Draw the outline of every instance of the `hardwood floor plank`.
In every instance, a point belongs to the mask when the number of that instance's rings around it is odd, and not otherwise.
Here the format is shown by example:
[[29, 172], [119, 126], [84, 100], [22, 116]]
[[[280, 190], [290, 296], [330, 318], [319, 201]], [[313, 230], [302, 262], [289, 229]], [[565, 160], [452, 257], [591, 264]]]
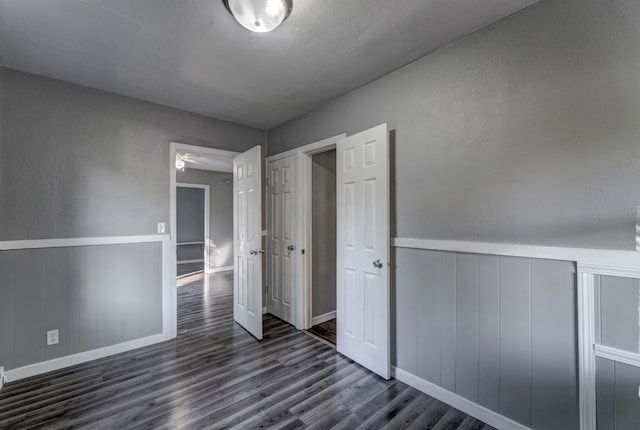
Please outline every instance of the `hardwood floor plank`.
[[264, 315], [264, 339], [259, 342], [233, 321], [232, 304], [233, 277], [226, 273], [209, 275], [198, 274], [182, 278], [184, 285], [178, 289], [178, 337], [170, 341], [7, 384], [0, 394], [0, 428], [5, 429], [202, 429], [243, 429], [264, 428], [283, 429], [426, 428], [472, 430], [496, 430], [396, 380], [386, 381], [338, 353], [334, 349], [272, 316]]

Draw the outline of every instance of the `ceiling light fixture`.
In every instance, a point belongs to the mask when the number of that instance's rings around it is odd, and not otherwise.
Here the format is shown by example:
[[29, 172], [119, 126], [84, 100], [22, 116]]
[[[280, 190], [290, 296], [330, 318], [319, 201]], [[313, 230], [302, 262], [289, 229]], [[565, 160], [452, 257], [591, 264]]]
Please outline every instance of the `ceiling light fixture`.
[[256, 32], [268, 32], [273, 30], [279, 26], [290, 14], [292, 9], [292, 0], [222, 0], [228, 10], [241, 25], [251, 31]]

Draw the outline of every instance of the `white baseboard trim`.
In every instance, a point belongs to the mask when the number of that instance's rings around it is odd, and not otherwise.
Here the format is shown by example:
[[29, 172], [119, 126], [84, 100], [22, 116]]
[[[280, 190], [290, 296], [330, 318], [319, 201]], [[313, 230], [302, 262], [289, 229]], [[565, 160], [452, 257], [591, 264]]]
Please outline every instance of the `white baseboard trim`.
[[183, 264], [198, 263], [203, 263], [204, 261], [204, 259], [195, 259], [191, 260], [183, 260], [177, 261], [178, 266], [179, 265]]
[[336, 318], [336, 311], [334, 311], [315, 317], [312, 318], [312, 326], [328, 321], [332, 319]]
[[1, 391], [5, 382], [5, 376], [4, 367], [0, 366], [0, 391]]
[[30, 365], [10, 370], [5, 373], [6, 382], [11, 382], [76, 365], [128, 351], [170, 340], [172, 336], [161, 333], [143, 338], [76, 354]]
[[210, 268], [210, 273], [217, 273], [222, 272], [233, 271], [234, 270], [234, 266], [226, 266], [222, 267], [219, 267], [211, 269]]
[[392, 377], [413, 387], [455, 408], [500, 430], [532, 430], [525, 426], [499, 414], [473, 402], [447, 390], [399, 368], [392, 367], [391, 371]]
[[268, 313], [268, 308], [265, 306], [262, 311], [263, 315]]

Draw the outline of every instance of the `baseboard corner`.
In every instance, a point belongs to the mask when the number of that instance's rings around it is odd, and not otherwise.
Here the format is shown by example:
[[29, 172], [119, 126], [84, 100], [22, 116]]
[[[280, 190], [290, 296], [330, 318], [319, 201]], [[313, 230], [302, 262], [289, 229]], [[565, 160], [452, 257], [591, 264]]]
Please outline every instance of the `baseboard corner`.
[[322, 315], [315, 317], [312, 318], [312, 322], [311, 325], [314, 326], [336, 318], [336, 311], [332, 311]]
[[391, 376], [396, 379], [445, 403], [499, 430], [531, 430], [530, 428], [485, 407], [471, 401], [461, 396], [406, 371], [392, 366], [391, 371]]

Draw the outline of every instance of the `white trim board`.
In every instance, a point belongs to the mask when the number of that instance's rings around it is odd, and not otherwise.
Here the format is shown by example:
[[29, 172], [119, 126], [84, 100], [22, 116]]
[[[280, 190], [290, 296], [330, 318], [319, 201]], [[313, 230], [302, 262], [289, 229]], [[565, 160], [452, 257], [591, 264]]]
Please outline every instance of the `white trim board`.
[[4, 367], [0, 366], [0, 391], [1, 391], [5, 382], [5, 374]]
[[595, 336], [595, 275], [587, 273], [579, 273], [577, 277], [577, 299], [578, 339], [578, 377], [579, 399], [580, 430], [596, 430], [597, 426], [596, 415], [596, 359], [594, 350]]
[[315, 317], [313, 317], [311, 322], [312, 326], [314, 326], [336, 318], [336, 311], [331, 311], [333, 312], [326, 313], [322, 315]]
[[222, 272], [233, 271], [234, 270], [234, 266], [225, 266], [221, 267], [215, 268], [211, 270], [211, 273], [218, 273]]
[[640, 252], [632, 251], [607, 250], [529, 245], [498, 243], [460, 241], [431, 239], [407, 238], [396, 237], [391, 240], [394, 247], [470, 253], [545, 259], [580, 262], [582, 267], [615, 267], [621, 270], [625, 269], [633, 271], [640, 271]]
[[170, 241], [170, 236], [166, 234], [158, 235], [119, 236], [97, 237], [63, 238], [49, 239], [36, 239], [26, 240], [0, 241], [0, 250], [38, 249], [45, 248], [73, 247], [84, 246], [110, 245], [125, 244], [148, 243]]
[[194, 259], [192, 260], [183, 260], [177, 261], [178, 266], [179, 265], [183, 264], [198, 263], [204, 263], [204, 259]]
[[67, 356], [26, 366], [10, 370], [6, 372], [6, 381], [11, 382], [38, 375], [106, 357], [162, 342], [171, 339], [171, 337], [163, 333], [154, 335], [122, 343]]
[[595, 275], [620, 277], [636, 279], [640, 279], [640, 266], [636, 267], [621, 267], [617, 265], [613, 265], [590, 263], [584, 263], [579, 260], [577, 268], [578, 273], [587, 273]]
[[391, 371], [392, 377], [417, 389], [483, 422], [500, 430], [531, 430], [530, 428], [510, 419], [447, 390], [439, 386], [406, 371], [392, 366]]
[[594, 348], [596, 357], [602, 358], [621, 363], [640, 368], [640, 354], [626, 351], [615, 348], [610, 347], [603, 345], [596, 344]]

